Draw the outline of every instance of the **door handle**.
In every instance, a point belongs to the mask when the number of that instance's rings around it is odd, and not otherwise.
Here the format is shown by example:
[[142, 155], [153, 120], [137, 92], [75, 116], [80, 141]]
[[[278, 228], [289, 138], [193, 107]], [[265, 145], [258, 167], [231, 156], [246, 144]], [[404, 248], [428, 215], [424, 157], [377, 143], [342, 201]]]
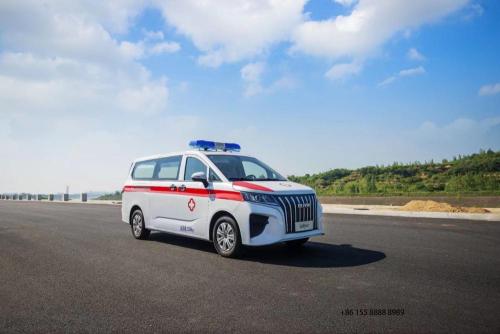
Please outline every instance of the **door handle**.
[[173, 184], [171, 185], [170, 186], [170, 190], [172, 191], [176, 191], [177, 189], [177, 187]]
[[179, 191], [183, 191], [182, 192], [186, 190], [186, 186], [184, 184], [179, 187]]

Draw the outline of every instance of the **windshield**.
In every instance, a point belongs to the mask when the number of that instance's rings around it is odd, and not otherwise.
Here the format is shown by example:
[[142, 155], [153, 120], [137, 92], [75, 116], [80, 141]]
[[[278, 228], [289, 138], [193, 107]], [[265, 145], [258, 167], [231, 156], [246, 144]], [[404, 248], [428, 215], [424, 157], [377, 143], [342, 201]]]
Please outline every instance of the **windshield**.
[[225, 155], [207, 155], [209, 159], [213, 162], [229, 181], [285, 181], [286, 179], [275, 171], [260, 161], [252, 157]]

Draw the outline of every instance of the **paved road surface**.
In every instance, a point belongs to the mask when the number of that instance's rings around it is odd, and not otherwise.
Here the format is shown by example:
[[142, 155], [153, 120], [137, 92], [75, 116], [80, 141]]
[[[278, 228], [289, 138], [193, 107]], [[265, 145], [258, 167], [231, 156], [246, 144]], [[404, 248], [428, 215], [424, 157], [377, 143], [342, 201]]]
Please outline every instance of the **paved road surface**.
[[[31, 203], [0, 201], [0, 332], [69, 332], [206, 331], [229, 332], [235, 331], [312, 332], [464, 332], [500, 332], [500, 223], [334, 215], [326, 216], [326, 236], [311, 241], [301, 253], [290, 253], [282, 246], [250, 250], [242, 260], [220, 258], [207, 243], [154, 232], [150, 241], [133, 240], [127, 225], [120, 222], [119, 207], [94, 205]], [[404, 309], [404, 315], [356, 315], [356, 309], [393, 309]], [[354, 315], [342, 315], [343, 309], [351, 309]]]

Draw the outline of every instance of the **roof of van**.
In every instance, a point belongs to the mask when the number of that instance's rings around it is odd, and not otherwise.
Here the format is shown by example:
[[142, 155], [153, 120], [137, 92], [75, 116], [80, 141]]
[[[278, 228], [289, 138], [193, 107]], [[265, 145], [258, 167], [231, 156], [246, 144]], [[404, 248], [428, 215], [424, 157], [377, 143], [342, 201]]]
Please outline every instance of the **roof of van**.
[[200, 154], [205, 155], [209, 154], [214, 155], [234, 155], [238, 156], [243, 155], [238, 152], [232, 152], [230, 151], [226, 152], [222, 151], [198, 150], [188, 150], [186, 151], [172, 152], [170, 153], [160, 154], [149, 156], [138, 158], [132, 161], [135, 162], [133, 163], [140, 161], [144, 161], [157, 159], [167, 157], [179, 155], [189, 154], [198, 155]]

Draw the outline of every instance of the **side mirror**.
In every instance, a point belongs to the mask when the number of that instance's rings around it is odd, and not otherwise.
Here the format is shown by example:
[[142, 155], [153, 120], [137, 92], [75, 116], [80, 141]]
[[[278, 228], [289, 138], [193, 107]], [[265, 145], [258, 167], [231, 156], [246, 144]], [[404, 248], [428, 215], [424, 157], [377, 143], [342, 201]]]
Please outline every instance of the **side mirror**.
[[202, 182], [205, 187], [208, 187], [208, 181], [206, 176], [204, 172], [197, 172], [192, 174], [191, 179], [196, 182]]

